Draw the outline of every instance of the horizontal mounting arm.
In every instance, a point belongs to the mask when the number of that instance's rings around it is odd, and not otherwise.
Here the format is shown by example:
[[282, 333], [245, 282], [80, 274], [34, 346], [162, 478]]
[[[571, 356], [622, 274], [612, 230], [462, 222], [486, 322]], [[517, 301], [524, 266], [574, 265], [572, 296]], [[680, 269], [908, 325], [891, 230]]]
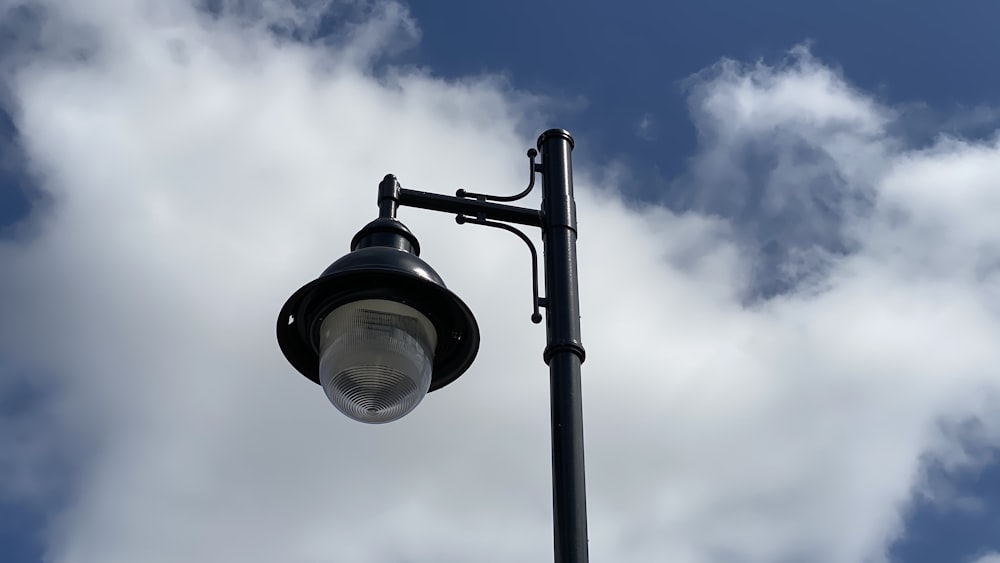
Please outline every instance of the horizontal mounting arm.
[[486, 220], [493, 220], [536, 227], [542, 227], [542, 216], [540, 211], [521, 207], [489, 202], [478, 199], [470, 199], [403, 188], [398, 190], [398, 205], [469, 216]]

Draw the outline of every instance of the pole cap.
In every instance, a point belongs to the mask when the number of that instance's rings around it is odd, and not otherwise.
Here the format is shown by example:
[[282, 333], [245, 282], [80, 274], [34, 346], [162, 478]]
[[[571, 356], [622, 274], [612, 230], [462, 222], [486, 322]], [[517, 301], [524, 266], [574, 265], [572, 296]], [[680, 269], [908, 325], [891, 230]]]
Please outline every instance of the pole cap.
[[573, 148], [575, 144], [572, 136], [567, 130], [558, 128], [554, 129], [550, 129], [541, 134], [538, 139], [536, 145], [540, 151], [544, 142], [553, 137], [561, 137], [569, 142], [571, 149]]

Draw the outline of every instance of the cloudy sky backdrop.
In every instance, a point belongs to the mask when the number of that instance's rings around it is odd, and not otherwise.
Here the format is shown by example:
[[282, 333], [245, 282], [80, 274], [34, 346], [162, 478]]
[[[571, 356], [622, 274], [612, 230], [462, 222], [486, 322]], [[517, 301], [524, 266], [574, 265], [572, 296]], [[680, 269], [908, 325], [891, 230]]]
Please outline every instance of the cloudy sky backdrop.
[[527, 182], [525, 151], [545, 128], [566, 127], [574, 134], [584, 341], [588, 350], [584, 379], [591, 556], [594, 562], [985, 562], [1000, 559], [1000, 472], [994, 464], [1000, 433], [1000, 116], [996, 62], [998, 5], [971, 1], [958, 8], [919, 4], [903, 13], [764, 2], [758, 10], [711, 1], [698, 9], [637, 4], [632, 8], [470, 2], [446, 9], [429, 2], [222, 0], [200, 2], [0, 0], [0, 475], [0, 550], [3, 561], [68, 563], [545, 561], [551, 558], [547, 372], [541, 358], [545, 330], [530, 323], [529, 255], [513, 236], [407, 208], [399, 216], [420, 239], [424, 257], [477, 313], [483, 345], [473, 369], [395, 424], [368, 427], [346, 419], [282, 359], [274, 338], [275, 315], [287, 296], [347, 250], [352, 234], [375, 215], [375, 186], [390, 171], [407, 187], [449, 193], [458, 188], [513, 194]]

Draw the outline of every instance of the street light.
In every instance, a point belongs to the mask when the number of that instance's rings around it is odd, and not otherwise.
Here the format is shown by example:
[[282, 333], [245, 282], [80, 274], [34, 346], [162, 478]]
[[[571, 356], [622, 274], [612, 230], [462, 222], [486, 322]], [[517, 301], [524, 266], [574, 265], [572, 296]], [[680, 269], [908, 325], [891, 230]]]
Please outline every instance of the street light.
[[[542, 356], [550, 370], [550, 385], [555, 561], [559, 563], [583, 563], [588, 560], [584, 474], [580, 367], [586, 355], [581, 341], [576, 250], [577, 228], [571, 162], [573, 139], [566, 130], [552, 129], [542, 134], [536, 143], [543, 161], [535, 163], [536, 150], [529, 150], [529, 186], [515, 196], [495, 196], [458, 190], [455, 197], [402, 188], [394, 176], [388, 174], [378, 186], [379, 217], [364, 227], [351, 241], [351, 252], [330, 265], [319, 277], [296, 291], [283, 306], [277, 321], [277, 339], [282, 352], [296, 370], [322, 386], [329, 400], [348, 417], [366, 423], [388, 423], [412, 411], [425, 395], [454, 381], [472, 365], [480, 343], [479, 328], [468, 306], [446, 287], [441, 277], [419, 257], [419, 242], [395, 216], [400, 205], [456, 214], [456, 221], [505, 229], [519, 236], [528, 246], [532, 256], [534, 322], [541, 322], [540, 307], [546, 310], [547, 345]], [[510, 224], [541, 228], [544, 248], [545, 298], [538, 293], [537, 253], [529, 238]], [[533, 189], [535, 174], [542, 174], [542, 202], [539, 211], [506, 204], [524, 197]]]
[[[322, 386], [331, 402], [344, 414], [360, 422], [381, 423], [394, 421], [411, 411], [428, 391], [435, 390], [453, 381], [471, 365], [479, 348], [478, 326], [469, 308], [445, 286], [440, 276], [419, 257], [419, 244], [411, 232], [395, 218], [378, 218], [364, 227], [352, 240], [352, 251], [329, 266], [319, 278], [305, 285], [288, 299], [279, 317], [278, 341], [287, 359], [299, 371]], [[382, 183], [396, 183], [391, 176]]]

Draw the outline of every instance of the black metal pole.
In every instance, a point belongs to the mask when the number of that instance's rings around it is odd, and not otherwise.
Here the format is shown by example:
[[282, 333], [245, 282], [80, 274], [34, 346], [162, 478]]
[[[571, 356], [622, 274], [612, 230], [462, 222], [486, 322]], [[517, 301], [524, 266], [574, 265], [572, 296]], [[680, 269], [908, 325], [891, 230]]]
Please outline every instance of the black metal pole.
[[543, 357], [550, 370], [554, 545], [556, 563], [588, 563], [588, 550], [584, 466], [581, 382], [581, 365], [586, 357], [581, 339], [576, 245], [577, 229], [575, 202], [573, 192], [571, 154], [574, 142], [569, 133], [561, 129], [551, 129], [542, 134], [536, 143], [543, 160], [533, 171], [543, 174], [541, 212], [488, 201], [483, 198], [472, 199], [401, 188], [393, 175], [387, 175], [379, 187], [380, 218], [394, 218], [398, 206], [406, 206], [540, 227], [543, 235], [547, 342]]
[[542, 159], [540, 167], [543, 178], [543, 197], [542, 201], [547, 340], [544, 357], [550, 371], [551, 430], [555, 563], [587, 563], [588, 557], [581, 381], [581, 365], [586, 357], [581, 338], [576, 245], [577, 231], [576, 212], [573, 191], [571, 156], [574, 141], [566, 130], [554, 129], [542, 134], [536, 143]]

